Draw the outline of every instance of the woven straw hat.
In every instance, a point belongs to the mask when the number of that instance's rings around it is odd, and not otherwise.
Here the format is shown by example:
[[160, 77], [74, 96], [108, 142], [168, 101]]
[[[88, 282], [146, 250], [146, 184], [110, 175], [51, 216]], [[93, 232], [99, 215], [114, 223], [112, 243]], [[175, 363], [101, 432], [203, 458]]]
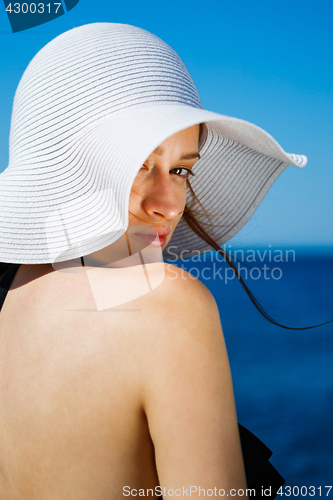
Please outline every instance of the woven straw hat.
[[[142, 29], [128, 25], [108, 23], [95, 23], [76, 28], [62, 34], [46, 45], [29, 64], [16, 90], [11, 125], [9, 166], [0, 176], [0, 227], [1, 233], [0, 262], [29, 264], [54, 263], [61, 256], [64, 261], [84, 256], [108, 246], [119, 238], [128, 227], [128, 208], [131, 186], [138, 171], [145, 160], [159, 144], [172, 135], [195, 124], [204, 123], [200, 152], [201, 157], [193, 169], [196, 175], [190, 182], [207, 216], [200, 221], [214, 224], [208, 232], [221, 245], [237, 233], [251, 217], [273, 183], [288, 164], [297, 167], [306, 166], [306, 156], [287, 154], [267, 132], [245, 121], [204, 110], [195, 86], [184, 63], [170, 47], [156, 36]], [[187, 255], [212, 249], [181, 220], [163, 254], [165, 258], [181, 254], [185, 248]], [[189, 192], [188, 205], [192, 201]]]

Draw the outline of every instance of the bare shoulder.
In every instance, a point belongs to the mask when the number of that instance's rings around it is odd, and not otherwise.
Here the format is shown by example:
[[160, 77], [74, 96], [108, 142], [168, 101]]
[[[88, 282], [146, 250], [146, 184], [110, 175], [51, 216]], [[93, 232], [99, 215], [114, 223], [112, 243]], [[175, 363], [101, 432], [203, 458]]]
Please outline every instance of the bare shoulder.
[[205, 285], [186, 271], [170, 264], [164, 264], [165, 278], [163, 282], [145, 301], [146, 307], [142, 309], [142, 320], [140, 330], [141, 338], [146, 351], [150, 355], [143, 354], [145, 368], [142, 372], [147, 384], [152, 390], [151, 394], [159, 394], [156, 384], [161, 383], [160, 389], [165, 386], [165, 376], [169, 384], [179, 384], [179, 374], [183, 373], [182, 381], [190, 386], [194, 380], [192, 370], [196, 370], [196, 377], [201, 371], [213, 374], [220, 380], [224, 380], [229, 377], [229, 367], [227, 355], [218, 308], [214, 297]]
[[[204, 284], [184, 270], [173, 265], [164, 263], [163, 270], [165, 274], [163, 282], [148, 294], [140, 298], [136, 303], [140, 309], [133, 318], [133, 329], [140, 338], [140, 343], [135, 343], [135, 350], [141, 350], [138, 365], [138, 376], [142, 381], [143, 386], [153, 389], [151, 394], [158, 392], [157, 387], [152, 387], [159, 382], [164, 386], [164, 376], [177, 383], [179, 373], [184, 369], [184, 358], [189, 358], [191, 366], [201, 367], [205, 370], [204, 366], [208, 359], [211, 369], [217, 368], [221, 377], [220, 369], [222, 365], [228, 370], [228, 362], [218, 307], [212, 294]], [[160, 272], [161, 268], [153, 264], [154, 272]], [[191, 375], [188, 380], [191, 385]], [[173, 374], [178, 374], [175, 379]]]
[[219, 334], [222, 332], [220, 318], [218, 308], [214, 297], [210, 291], [202, 282], [182, 268], [176, 266], [168, 263], [163, 263], [164, 280], [151, 294], [151, 300], [148, 300], [151, 317], [158, 316], [161, 327], [160, 330], [161, 334], [170, 335], [171, 328], [177, 327], [178, 335], [196, 334], [201, 331], [211, 330], [213, 327]]
[[184, 269], [169, 263], [162, 263], [164, 276], [163, 284], [158, 289], [156, 295], [157, 297], [159, 292], [170, 300], [177, 297], [178, 302], [183, 297], [184, 302], [185, 301], [191, 300], [193, 304], [198, 301], [202, 304], [215, 306], [215, 299], [207, 287], [199, 280]]
[[[154, 341], [163, 343], [165, 360], [167, 353], [166, 349], [169, 344], [171, 348], [169, 363], [176, 359], [173, 355], [175, 345], [182, 343], [183, 347], [190, 343], [193, 347], [197, 341], [201, 346], [204, 342], [208, 347], [217, 342], [224, 348], [222, 328], [218, 308], [213, 295], [203, 283], [186, 271], [171, 264], [164, 263], [164, 270], [165, 276], [162, 284], [154, 290], [145, 302], [147, 306], [145, 310], [149, 319], [148, 330], [155, 329]], [[196, 355], [201, 356], [199, 349]]]
[[204, 284], [194, 276], [186, 271], [185, 269], [181, 268], [169, 263], [164, 263], [165, 276], [166, 282], [172, 285], [176, 288], [182, 289], [186, 293], [192, 293], [204, 297], [208, 300], [212, 300], [213, 298], [212, 294]]
[[147, 418], [156, 454], [157, 466], [161, 483], [174, 485], [197, 484], [204, 485], [208, 488], [246, 486], [240, 447], [230, 368], [217, 306], [214, 298], [205, 285], [184, 270], [165, 264], [165, 281], [152, 297], [149, 307], [149, 319], [145, 341], [144, 363], [140, 368], [143, 389], [142, 402]]

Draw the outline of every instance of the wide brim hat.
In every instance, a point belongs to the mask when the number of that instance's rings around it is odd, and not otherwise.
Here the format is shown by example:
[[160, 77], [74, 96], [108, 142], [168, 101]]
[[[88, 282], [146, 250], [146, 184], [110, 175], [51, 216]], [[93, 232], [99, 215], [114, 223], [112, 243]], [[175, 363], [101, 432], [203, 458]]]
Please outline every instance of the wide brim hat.
[[[191, 185], [200, 203], [200, 221], [219, 245], [223, 245], [247, 223], [276, 179], [288, 165], [303, 167], [307, 161], [305, 156], [286, 153], [266, 131], [248, 122], [203, 109], [197, 90], [186, 67], [178, 55], [164, 42], [154, 35], [142, 29], [128, 25], [109, 23], [95, 23], [76, 28], [62, 34], [46, 45], [32, 60], [23, 75], [15, 95], [11, 125], [9, 166], [0, 175], [0, 227], [1, 233], [0, 262], [38, 264], [70, 260], [98, 251], [116, 241], [128, 227], [128, 211], [130, 191], [135, 177], [143, 163], [159, 144], [172, 135], [195, 124], [203, 124], [200, 148], [201, 157], [192, 169], [196, 175], [191, 179]], [[188, 257], [212, 248], [193, 232], [182, 218], [163, 254], [164, 258]], [[189, 190], [187, 204], [192, 207], [194, 200]]]

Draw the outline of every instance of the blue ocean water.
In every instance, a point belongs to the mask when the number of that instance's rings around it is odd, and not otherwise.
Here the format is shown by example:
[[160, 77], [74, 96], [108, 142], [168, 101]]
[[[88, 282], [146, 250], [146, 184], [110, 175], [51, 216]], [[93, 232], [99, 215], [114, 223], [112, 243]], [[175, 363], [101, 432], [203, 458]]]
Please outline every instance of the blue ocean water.
[[[206, 263], [197, 257], [186, 262], [178, 260], [177, 265], [182, 267], [201, 280], [212, 292], [218, 304], [231, 367], [239, 422], [256, 434], [273, 452], [271, 461], [286, 480], [286, 486], [315, 486], [306, 496], [326, 496], [328, 489], [324, 487], [333, 484], [333, 323], [309, 330], [287, 330], [271, 324], [258, 312], [236, 278], [230, 280], [231, 273], [227, 264], [216, 260], [216, 256], [206, 254]], [[292, 253], [260, 253], [257, 249], [254, 262], [249, 252], [239, 255], [251, 268], [242, 267], [241, 273], [248, 286], [261, 302], [267, 312], [278, 321], [289, 326], [309, 326], [333, 319], [333, 254], [317, 253], [306, 253], [297, 250]], [[296, 488], [290, 496], [301, 497]], [[333, 487], [329, 494], [333, 495]]]

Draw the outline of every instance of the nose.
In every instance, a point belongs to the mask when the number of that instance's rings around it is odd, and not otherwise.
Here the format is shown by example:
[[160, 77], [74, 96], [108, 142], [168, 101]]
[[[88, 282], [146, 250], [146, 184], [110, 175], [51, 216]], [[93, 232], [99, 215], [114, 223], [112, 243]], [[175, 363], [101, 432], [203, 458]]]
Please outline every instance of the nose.
[[149, 217], [172, 219], [178, 216], [183, 209], [182, 202], [185, 204], [185, 194], [179, 192], [179, 188], [175, 187], [170, 178], [170, 174], [164, 174], [156, 175], [146, 192], [143, 201], [143, 208]]

